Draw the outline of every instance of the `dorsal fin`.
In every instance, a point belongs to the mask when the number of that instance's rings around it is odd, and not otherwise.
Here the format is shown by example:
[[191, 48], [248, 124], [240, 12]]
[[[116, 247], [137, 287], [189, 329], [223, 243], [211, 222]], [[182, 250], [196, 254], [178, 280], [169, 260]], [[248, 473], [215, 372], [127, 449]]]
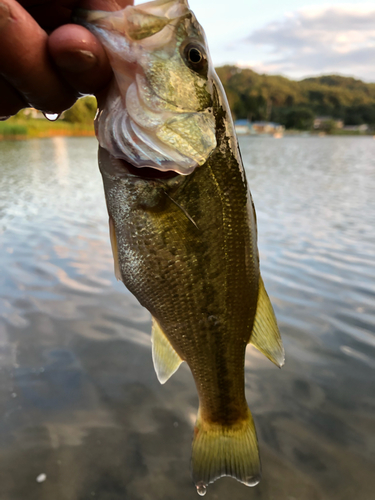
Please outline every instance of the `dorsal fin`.
[[122, 279], [119, 262], [118, 249], [117, 241], [115, 232], [115, 228], [114, 223], [112, 217], [109, 217], [109, 228], [111, 245], [114, 262], [114, 271], [116, 279], [122, 281]]
[[280, 368], [283, 366], [285, 359], [285, 354], [275, 316], [270, 300], [264, 286], [263, 280], [260, 275], [259, 284], [259, 289], [257, 307], [252, 334], [249, 342]]
[[152, 317], [152, 355], [154, 366], [159, 382], [163, 384], [175, 373], [180, 365], [183, 361], [173, 348], [166, 336], [160, 327], [156, 319]]

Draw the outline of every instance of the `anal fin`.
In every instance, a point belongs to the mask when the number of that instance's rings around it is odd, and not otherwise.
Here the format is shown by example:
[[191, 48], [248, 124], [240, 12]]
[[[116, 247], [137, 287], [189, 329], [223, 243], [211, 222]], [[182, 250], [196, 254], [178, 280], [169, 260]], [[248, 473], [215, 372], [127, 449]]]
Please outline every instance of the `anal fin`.
[[250, 343], [266, 356], [270, 360], [279, 367], [283, 366], [285, 359], [285, 354], [275, 315], [269, 298], [264, 286], [263, 280], [260, 275], [259, 284], [259, 289], [257, 307], [253, 329], [250, 339]]
[[117, 241], [115, 232], [115, 228], [113, 220], [111, 216], [109, 218], [109, 228], [111, 245], [114, 262], [114, 271], [116, 279], [122, 281], [122, 279], [119, 262], [118, 249]]
[[159, 382], [163, 384], [175, 373], [180, 365], [183, 361], [173, 348], [166, 336], [160, 327], [156, 319], [152, 317], [152, 355], [154, 366]]

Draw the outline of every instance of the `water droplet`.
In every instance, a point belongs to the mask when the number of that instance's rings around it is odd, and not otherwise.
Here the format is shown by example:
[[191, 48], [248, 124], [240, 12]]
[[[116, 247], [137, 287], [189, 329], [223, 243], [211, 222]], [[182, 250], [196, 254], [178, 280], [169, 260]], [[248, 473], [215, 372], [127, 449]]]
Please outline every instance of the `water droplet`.
[[200, 496], [204, 496], [206, 494], [207, 488], [205, 484], [201, 482], [196, 485], [197, 491], [197, 492]]
[[17, 397], [17, 393], [13, 392], [11, 395], [12, 398], [16, 398]]
[[38, 475], [36, 479], [37, 482], [40, 483], [44, 482], [47, 478], [47, 477], [45, 473], [41, 473], [43, 474]]
[[44, 117], [50, 121], [56, 121], [61, 115], [61, 113], [45, 113], [43, 112]]

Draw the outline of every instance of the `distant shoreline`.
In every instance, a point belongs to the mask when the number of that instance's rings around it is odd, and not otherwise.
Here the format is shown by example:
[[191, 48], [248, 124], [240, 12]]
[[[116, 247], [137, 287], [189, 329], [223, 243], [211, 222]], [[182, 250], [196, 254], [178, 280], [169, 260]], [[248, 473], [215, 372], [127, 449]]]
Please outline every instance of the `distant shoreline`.
[[[71, 123], [63, 120], [49, 121], [46, 119], [37, 119], [21, 120], [12, 118], [8, 120], [0, 123], [0, 141], [8, 141], [27, 140], [37, 138], [68, 137], [95, 137], [95, 132], [93, 123]], [[356, 131], [346, 131], [338, 129], [332, 131], [328, 133], [320, 131], [305, 131], [289, 129], [283, 131], [279, 138], [283, 137], [300, 136], [304, 137], [311, 136], [341, 136], [346, 137], [350, 136], [361, 137], [375, 137], [373, 131], [360, 132]], [[242, 137], [245, 136], [254, 137], [271, 136], [274, 134], [262, 133], [256, 134], [237, 134]]]
[[62, 119], [54, 121], [49, 121], [46, 119], [18, 119], [15, 117], [0, 123], [0, 140], [23, 140], [35, 138], [46, 138], [60, 136], [82, 137], [85, 136], [95, 136], [95, 132], [93, 122], [75, 123], [68, 122]]
[[[62, 128], [60, 129], [54, 129], [37, 133], [25, 134], [0, 134], [0, 141], [19, 141], [35, 139], [59, 137], [95, 137], [95, 130], [79, 129], [71, 130]], [[361, 133], [355, 132], [337, 133], [337, 132], [326, 134], [328, 133], [304, 132], [293, 130], [287, 130], [278, 138], [287, 137], [363, 137], [375, 137], [374, 133]], [[274, 134], [263, 133], [258, 134], [238, 134], [239, 137], [250, 137], [255, 138], [268, 137], [272, 137]]]
[[90, 131], [84, 130], [80, 131], [76, 130], [77, 131], [63, 130], [54, 130], [49, 133], [43, 133], [30, 135], [26, 134], [20, 134], [4, 135], [0, 134], [0, 141], [12, 141], [25, 140], [45, 138], [60, 137], [95, 137], [95, 131]]

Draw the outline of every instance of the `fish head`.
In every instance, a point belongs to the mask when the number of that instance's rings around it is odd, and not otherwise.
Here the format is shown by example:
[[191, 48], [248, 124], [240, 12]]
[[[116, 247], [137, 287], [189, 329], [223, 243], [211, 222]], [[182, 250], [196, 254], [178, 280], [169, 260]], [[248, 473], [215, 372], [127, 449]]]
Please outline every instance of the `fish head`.
[[189, 174], [197, 167], [203, 165], [216, 147], [215, 119], [213, 112], [212, 86], [210, 75], [213, 69], [204, 32], [190, 9], [186, 0], [158, 0], [135, 6], [129, 6], [122, 10], [113, 12], [85, 11], [78, 20], [97, 36], [104, 46], [114, 73], [114, 80], [105, 100], [101, 105], [96, 122], [96, 129], [100, 146], [108, 150], [111, 155], [129, 162], [136, 167], [149, 167], [164, 171], [172, 171], [185, 175]]

